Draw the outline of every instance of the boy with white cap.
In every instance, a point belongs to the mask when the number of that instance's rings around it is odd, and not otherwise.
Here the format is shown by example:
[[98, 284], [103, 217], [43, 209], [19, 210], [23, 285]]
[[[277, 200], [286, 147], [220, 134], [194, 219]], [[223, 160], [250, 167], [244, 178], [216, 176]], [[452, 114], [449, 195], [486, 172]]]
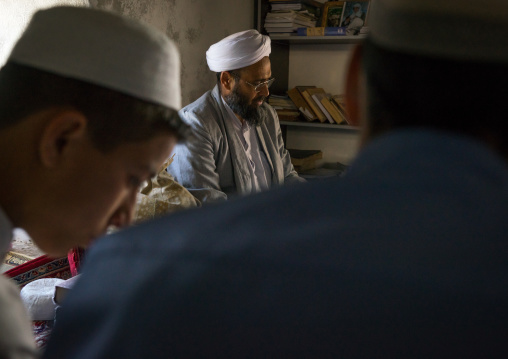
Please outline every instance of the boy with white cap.
[[168, 171], [197, 198], [203, 202], [226, 200], [233, 195], [243, 195], [294, 182], [306, 182], [298, 176], [291, 163], [290, 155], [284, 146], [278, 118], [274, 109], [265, 102], [270, 86], [273, 82], [269, 57], [271, 50], [270, 37], [260, 34], [254, 29], [233, 34], [210, 46], [206, 54], [209, 69], [217, 73], [217, 85], [197, 100], [180, 111], [180, 117], [193, 128], [195, 140], [176, 146], [174, 162], [168, 167]]
[[[470, 0], [376, 0], [372, 2], [369, 38], [355, 52], [347, 87], [350, 114], [364, 120], [363, 147], [344, 177], [297, 187], [291, 186], [200, 210], [200, 214], [189, 212], [115, 235], [110, 242], [94, 246], [88, 257], [88, 264], [55, 329], [50, 358], [141, 357], [164, 358], [508, 358], [508, 288], [506, 281], [508, 270], [508, 131], [503, 114], [508, 111], [505, 92], [493, 89], [492, 83], [508, 83], [508, 3], [492, 0], [481, 2]], [[137, 267], [135, 278], [127, 278], [121, 268]], [[119, 269], [102, 276], [109, 267], [106, 261], [112, 261]], [[148, 244], [145, 237], [158, 238]], [[141, 247], [147, 255], [140, 257]]]
[[[107, 12], [77, 7], [57, 7], [37, 12], [14, 48], [0, 74], [0, 167], [2, 171], [0, 182], [0, 255], [8, 250], [13, 227], [23, 227], [38, 246], [49, 255], [62, 256], [71, 248], [77, 246], [86, 247], [97, 237], [105, 233], [108, 226], [122, 227], [130, 223], [140, 184], [151, 177], [170, 154], [175, 143], [184, 136], [187, 127], [176, 114], [180, 107], [179, 55], [175, 46], [166, 36], [151, 28]], [[16, 288], [5, 278], [0, 278], [0, 358], [32, 358], [35, 354], [33, 337]]]

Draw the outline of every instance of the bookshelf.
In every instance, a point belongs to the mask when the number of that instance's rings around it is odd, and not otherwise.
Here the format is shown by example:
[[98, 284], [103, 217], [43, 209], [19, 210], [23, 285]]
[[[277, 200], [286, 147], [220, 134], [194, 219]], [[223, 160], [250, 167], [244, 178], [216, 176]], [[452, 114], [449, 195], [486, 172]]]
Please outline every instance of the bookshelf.
[[365, 36], [311, 36], [283, 35], [272, 35], [271, 37], [272, 41], [279, 41], [284, 42], [290, 44], [355, 44], [361, 41]]
[[[286, 95], [287, 90], [295, 86], [306, 85], [315, 85], [335, 94], [343, 93], [343, 89], [345, 81], [345, 71], [349, 62], [350, 50], [365, 38], [364, 36], [319, 36], [271, 35], [272, 47], [271, 59], [272, 75], [276, 80], [270, 89], [271, 93], [279, 95]], [[356, 153], [359, 139], [359, 128], [351, 126], [316, 122], [292, 121], [281, 121], [281, 127], [285, 143], [288, 148], [309, 149], [319, 149], [323, 151], [323, 163], [336, 162], [349, 163]], [[264, 27], [265, 14], [270, 11], [270, 5], [268, 0], [255, 0], [254, 23], [258, 31], [265, 34]]]
[[358, 127], [348, 125], [325, 123], [320, 123], [297, 121], [280, 121], [280, 125], [282, 126], [311, 127], [327, 129], [333, 130], [344, 131], [351, 131], [355, 132], [359, 130]]

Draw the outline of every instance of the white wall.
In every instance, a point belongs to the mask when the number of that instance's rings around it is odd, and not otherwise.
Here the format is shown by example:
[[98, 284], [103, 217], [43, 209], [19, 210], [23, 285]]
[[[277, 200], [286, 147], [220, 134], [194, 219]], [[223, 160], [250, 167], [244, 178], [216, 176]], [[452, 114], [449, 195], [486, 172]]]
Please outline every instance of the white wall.
[[216, 84], [215, 75], [207, 68], [205, 53], [209, 46], [223, 38], [233, 33], [252, 28], [254, 24], [254, 0], [227, 0], [215, 1], [193, 0], [89, 0], [93, 7], [111, 10], [136, 19], [149, 23], [165, 33], [176, 42], [180, 50], [182, 63], [181, 71], [182, 79], [182, 106], [192, 102]]
[[14, 45], [31, 18], [35, 11], [41, 9], [57, 5], [68, 5], [89, 6], [89, 0], [0, 0], [0, 67], [4, 64]]
[[324, 88], [328, 92], [335, 94], [344, 94], [346, 70], [350, 60], [350, 55], [354, 45], [348, 44], [343, 45], [341, 44], [292, 44], [290, 49], [289, 60], [289, 88], [300, 85], [313, 85]]

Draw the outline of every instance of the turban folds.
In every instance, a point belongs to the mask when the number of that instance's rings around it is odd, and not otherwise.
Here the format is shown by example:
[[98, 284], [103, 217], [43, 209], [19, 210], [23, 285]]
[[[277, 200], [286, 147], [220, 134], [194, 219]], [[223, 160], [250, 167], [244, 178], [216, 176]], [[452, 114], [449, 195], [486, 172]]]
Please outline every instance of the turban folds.
[[269, 55], [271, 51], [271, 41], [269, 37], [265, 35], [261, 35], [257, 30], [248, 30], [233, 34], [212, 45], [206, 53], [207, 62], [211, 71], [219, 72], [238, 69], [246, 67], [259, 61], [264, 57]]

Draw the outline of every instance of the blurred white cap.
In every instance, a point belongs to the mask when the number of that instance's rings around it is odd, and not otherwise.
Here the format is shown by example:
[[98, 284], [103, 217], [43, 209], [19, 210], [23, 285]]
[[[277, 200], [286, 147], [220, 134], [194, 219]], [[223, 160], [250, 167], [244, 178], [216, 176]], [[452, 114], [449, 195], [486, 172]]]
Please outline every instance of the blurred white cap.
[[105, 11], [82, 7], [59, 6], [36, 12], [24, 33], [14, 47], [8, 60], [17, 63], [63, 76], [80, 80], [121, 92], [149, 102], [160, 104], [176, 110], [181, 108], [180, 70], [180, 61], [178, 49], [172, 41], [162, 32], [133, 20]]

